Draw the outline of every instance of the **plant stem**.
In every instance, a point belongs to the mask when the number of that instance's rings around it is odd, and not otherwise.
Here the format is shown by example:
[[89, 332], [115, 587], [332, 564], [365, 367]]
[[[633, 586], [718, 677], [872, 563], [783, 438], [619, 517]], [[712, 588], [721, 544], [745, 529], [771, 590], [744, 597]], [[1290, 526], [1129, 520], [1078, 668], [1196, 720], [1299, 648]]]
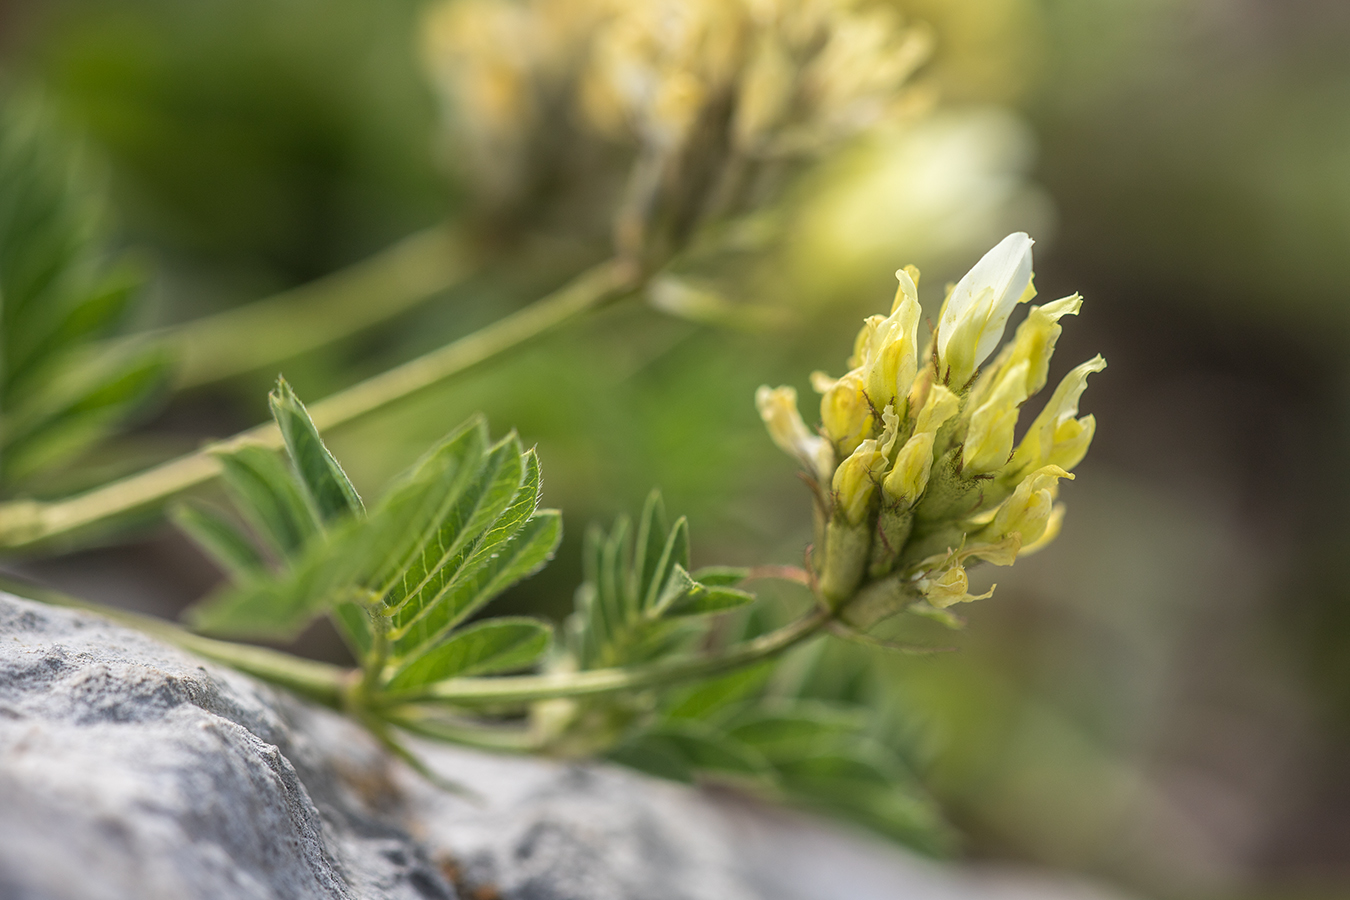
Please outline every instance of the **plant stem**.
[[383, 704], [394, 708], [389, 713], [397, 718], [402, 717], [400, 707], [415, 710], [410, 704], [434, 702], [460, 705], [514, 703], [642, 689], [684, 680], [715, 675], [782, 652], [821, 631], [831, 620], [831, 612], [819, 608], [782, 628], [732, 647], [723, 653], [626, 668], [612, 668], [534, 676], [472, 677], [455, 678], [413, 691], [384, 693], [378, 700]]
[[[458, 705], [516, 703], [635, 690], [722, 673], [780, 653], [826, 629], [833, 615], [819, 607], [790, 624], [719, 653], [628, 668], [614, 668], [546, 675], [453, 678], [416, 691], [363, 696], [363, 700], [377, 702], [377, 715], [404, 726], [427, 721], [425, 703], [445, 703]], [[171, 644], [293, 690], [326, 705], [341, 709], [360, 671], [300, 658], [277, 650], [202, 637], [165, 620], [71, 598], [59, 593], [0, 578], [0, 589], [49, 604], [91, 612], [136, 629]]]
[[443, 224], [415, 233], [367, 259], [312, 282], [265, 299], [168, 329], [160, 337], [177, 362], [173, 387], [180, 389], [206, 384], [273, 365], [345, 338], [398, 314], [466, 279], [476, 268], [467, 238], [459, 229]]
[[[589, 269], [558, 290], [480, 330], [429, 353], [359, 383], [309, 406], [309, 413], [320, 430], [347, 424], [473, 367], [509, 349], [514, 348], [637, 288], [639, 276], [633, 266], [613, 259]], [[18, 501], [0, 505], [0, 547], [15, 548], [66, 535], [127, 513], [153, 506], [215, 477], [222, 467], [213, 454], [251, 445], [279, 449], [283, 443], [275, 424], [267, 423], [145, 471], [64, 500], [50, 502]]]
[[79, 600], [63, 594], [0, 576], [0, 589], [19, 596], [56, 606], [91, 612], [117, 623], [122, 624], [206, 658], [227, 664], [242, 671], [287, 688], [330, 707], [341, 709], [344, 687], [351, 678], [351, 671], [342, 667], [305, 659], [272, 649], [202, 637], [165, 620], [117, 608]]

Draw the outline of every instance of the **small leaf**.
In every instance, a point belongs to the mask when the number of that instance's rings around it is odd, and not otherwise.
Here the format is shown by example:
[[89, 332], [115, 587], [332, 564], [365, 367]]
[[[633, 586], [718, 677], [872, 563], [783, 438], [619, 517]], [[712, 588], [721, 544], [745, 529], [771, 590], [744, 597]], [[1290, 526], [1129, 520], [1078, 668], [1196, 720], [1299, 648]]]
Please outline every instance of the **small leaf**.
[[350, 527], [310, 543], [301, 557], [281, 576], [260, 577], [212, 596], [188, 610], [188, 620], [197, 629], [230, 636], [293, 639], [319, 614], [368, 595], [359, 585], [357, 576], [366, 562], [358, 528]]
[[774, 661], [767, 660], [679, 691], [670, 701], [665, 713], [668, 719], [708, 719], [727, 708], [749, 700], [761, 691], [773, 670]]
[[426, 576], [427, 567], [436, 558], [429, 545], [438, 532], [439, 523], [445, 512], [479, 471], [488, 443], [487, 425], [482, 416], [475, 416], [450, 433], [395, 483], [367, 520], [384, 534], [389, 549], [375, 576], [375, 581], [387, 605], [394, 606]]
[[637, 769], [689, 781], [698, 772], [715, 772], [757, 778], [771, 776], [772, 771], [766, 760], [752, 749], [727, 736], [696, 722], [683, 721], [659, 725], [626, 742], [611, 752], [610, 758]]
[[829, 751], [844, 750], [861, 739], [867, 720], [859, 711], [819, 706], [803, 706], [785, 711], [752, 710], [738, 717], [735, 723], [727, 726], [727, 733], [738, 740], [755, 748], [776, 765], [813, 757]]
[[466, 566], [460, 575], [424, 616], [415, 623], [415, 628], [395, 642], [395, 652], [406, 656], [423, 644], [437, 640], [447, 631], [475, 613], [500, 593], [518, 581], [535, 573], [551, 559], [561, 538], [562, 528], [561, 515], [555, 510], [541, 510], [528, 520], [523, 527], [508, 540], [474, 560], [474, 565]]
[[689, 549], [688, 525], [685, 517], [680, 517], [672, 529], [664, 546], [653, 576], [650, 587], [642, 602], [642, 610], [649, 610], [656, 605], [664, 595], [667, 581], [676, 565], [681, 566], [687, 573]]
[[547, 649], [552, 637], [551, 626], [533, 618], [503, 617], [485, 621], [460, 630], [404, 666], [389, 682], [387, 688], [392, 691], [407, 690], [454, 677], [479, 675], [526, 667], [536, 662]]
[[369, 610], [360, 604], [349, 601], [336, 604], [333, 610], [333, 619], [340, 635], [356, 660], [363, 661], [370, 655], [374, 642], [374, 638]]
[[667, 582], [665, 590], [657, 603], [648, 613], [654, 618], [708, 615], [723, 612], [753, 602], [754, 595], [732, 588], [710, 588], [698, 583], [687, 573], [682, 565], [676, 564]]
[[711, 587], [734, 587], [749, 577], [751, 570], [745, 567], [723, 566], [708, 566], [700, 569], [692, 573], [692, 578], [701, 584]]
[[659, 491], [653, 490], [648, 496], [640, 519], [635, 544], [635, 553], [632, 567], [633, 581], [631, 592], [635, 604], [640, 607], [650, 590], [668, 534], [664, 505]]
[[177, 504], [170, 508], [169, 514], [173, 522], [236, 581], [246, 580], [265, 569], [265, 562], [250, 540], [219, 512], [203, 505], [186, 502]]
[[422, 551], [410, 561], [410, 565], [389, 590], [385, 602], [392, 612], [392, 619], [396, 630], [406, 630], [439, 599], [470, 557], [478, 548], [486, 531], [511, 504], [519, 490], [523, 469], [522, 454], [518, 442], [512, 438], [500, 443], [489, 452], [476, 472], [465, 481], [460, 492], [449, 500], [449, 504], [430, 525], [421, 543]]
[[290, 457], [306, 493], [323, 523], [330, 523], [342, 517], [363, 515], [365, 511], [362, 501], [343, 470], [323, 443], [304, 406], [284, 379], [279, 378], [276, 388], [269, 394], [269, 404], [274, 418], [283, 436]]
[[297, 488], [292, 473], [276, 453], [256, 446], [245, 446], [230, 452], [217, 453], [216, 457], [222, 465], [224, 479], [239, 510], [248, 521], [285, 559], [297, 554], [317, 531], [313, 515]]

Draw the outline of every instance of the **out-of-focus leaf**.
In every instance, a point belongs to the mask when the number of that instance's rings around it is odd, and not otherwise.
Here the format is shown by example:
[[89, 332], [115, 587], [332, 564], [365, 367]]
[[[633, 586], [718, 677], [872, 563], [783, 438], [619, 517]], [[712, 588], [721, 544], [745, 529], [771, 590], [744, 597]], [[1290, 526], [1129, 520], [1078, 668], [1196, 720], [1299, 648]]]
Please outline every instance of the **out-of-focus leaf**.
[[265, 569], [265, 562], [251, 541], [221, 513], [207, 506], [189, 502], [174, 505], [169, 511], [172, 521], [181, 529], [204, 551], [237, 581], [245, 580]]
[[291, 471], [276, 453], [258, 447], [246, 446], [230, 452], [216, 454], [223, 468], [223, 478], [241, 514], [283, 558], [296, 554], [317, 533], [318, 527], [296, 484]]
[[10, 99], [0, 100], [0, 412], [0, 490], [61, 465], [90, 447], [141, 406], [164, 380], [167, 361], [162, 351], [149, 343], [110, 351], [94, 345], [118, 326], [141, 278], [128, 266], [109, 270], [99, 240], [97, 190], [71, 144], [37, 103]]
[[749, 577], [751, 570], [744, 567], [722, 566], [711, 566], [701, 568], [691, 574], [692, 578], [701, 584], [711, 587], [735, 587]]
[[526, 667], [536, 662], [547, 649], [551, 640], [552, 627], [539, 620], [517, 617], [499, 617], [475, 624], [458, 631], [403, 667], [388, 683], [389, 690], [406, 690], [457, 676], [480, 675]]
[[680, 780], [693, 780], [700, 773], [715, 773], [752, 779], [772, 777], [771, 769], [766, 760], [753, 749], [724, 734], [694, 721], [684, 721], [663, 725], [645, 732], [611, 752], [611, 758], [630, 766]]
[[682, 565], [675, 564], [661, 598], [649, 613], [655, 617], [678, 617], [708, 615], [724, 612], [753, 602], [755, 595], [733, 588], [710, 587], [700, 584], [689, 575]]

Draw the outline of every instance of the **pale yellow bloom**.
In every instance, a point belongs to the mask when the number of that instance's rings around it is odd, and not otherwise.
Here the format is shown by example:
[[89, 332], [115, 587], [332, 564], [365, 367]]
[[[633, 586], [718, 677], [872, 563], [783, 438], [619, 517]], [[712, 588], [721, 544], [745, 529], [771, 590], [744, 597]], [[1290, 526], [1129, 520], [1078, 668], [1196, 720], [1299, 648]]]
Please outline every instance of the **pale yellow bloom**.
[[1022, 361], [1028, 363], [1027, 396], [1033, 396], [1045, 386], [1051, 356], [1062, 328], [1058, 320], [1066, 315], [1077, 315], [1082, 305], [1082, 298], [1076, 294], [1040, 306], [1031, 307], [1025, 321], [1018, 327], [1013, 341], [1007, 344], [987, 371], [987, 375], [982, 375], [972, 391], [971, 403], [983, 403], [983, 394], [987, 393], [1002, 372]]
[[1070, 371], [1063, 379], [1042, 411], [1033, 422], [1014, 455], [1008, 470], [1014, 475], [1048, 465], [1055, 465], [1069, 471], [1080, 462], [1086, 453], [1095, 432], [1095, 417], [1089, 415], [1077, 419], [1079, 400], [1086, 387], [1087, 376], [1106, 369], [1106, 361], [1099, 355]]
[[944, 609], [958, 603], [984, 599], [993, 596], [995, 585], [982, 595], [970, 595], [968, 577], [963, 564], [953, 554], [949, 567], [936, 576], [924, 579], [919, 582], [920, 591], [929, 604], [938, 609]]
[[1014, 306], [1035, 296], [1032, 286], [1032, 240], [1023, 232], [1008, 236], [991, 250], [957, 283], [940, 314], [937, 337], [940, 379], [954, 390], [962, 390], [981, 364], [994, 350], [1002, 338], [1008, 318]]
[[818, 372], [812, 374], [813, 387], [822, 394], [821, 405], [822, 426], [826, 435], [835, 445], [841, 455], [848, 455], [856, 449], [870, 429], [874, 418], [861, 370], [855, 370], [836, 380]]
[[886, 462], [884, 454], [880, 453], [875, 440], [869, 439], [861, 442], [855, 451], [839, 466], [834, 475], [832, 485], [839, 511], [848, 523], [855, 526], [863, 523], [867, 517], [880, 473]]
[[870, 318], [864, 328], [866, 339], [860, 364], [864, 367], [868, 395], [875, 408], [883, 408], [889, 404], [900, 404], [907, 395], [918, 370], [917, 326], [921, 315], [916, 284], [908, 272], [901, 270], [896, 273], [899, 283], [891, 315], [876, 323]]
[[1020, 535], [1021, 543], [1026, 546], [1034, 545], [1047, 531], [1052, 515], [1058, 490], [1058, 480], [1063, 478], [1074, 479], [1073, 475], [1058, 466], [1048, 465], [1037, 470], [1022, 480], [1012, 494], [1000, 507], [985, 532], [990, 539], [997, 540], [1014, 533]]
[[762, 385], [756, 393], [756, 406], [774, 442], [784, 451], [798, 459], [811, 474], [823, 482], [830, 478], [834, 467], [833, 451], [827, 441], [807, 428], [798, 410], [796, 389], [789, 387], [771, 388]]
[[1004, 371], [987, 399], [971, 413], [969, 426], [962, 453], [962, 467], [969, 476], [984, 474], [999, 469], [1007, 463], [1011, 455], [1020, 405], [1027, 399], [1029, 362], [1022, 360]]
[[914, 433], [899, 451], [894, 465], [883, 481], [885, 492], [894, 499], [912, 503], [924, 492], [931, 473], [934, 443], [938, 429], [959, 410], [960, 402], [956, 395], [940, 385], [934, 385], [916, 420]]
[[1040, 537], [1020, 549], [1019, 556], [1026, 556], [1038, 552], [1052, 542], [1060, 534], [1067, 507], [1062, 503], [1057, 503], [1053, 507]]

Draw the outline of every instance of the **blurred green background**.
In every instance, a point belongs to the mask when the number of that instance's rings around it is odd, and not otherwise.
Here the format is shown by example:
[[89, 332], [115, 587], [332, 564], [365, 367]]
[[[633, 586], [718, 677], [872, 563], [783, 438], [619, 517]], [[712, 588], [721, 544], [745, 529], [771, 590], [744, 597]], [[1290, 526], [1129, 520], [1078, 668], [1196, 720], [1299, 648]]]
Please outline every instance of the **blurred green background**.
[[[375, 489], [472, 410], [486, 410], [497, 434], [513, 427], [541, 447], [547, 504], [563, 508], [569, 535], [556, 563], [504, 602], [561, 615], [580, 576], [576, 548], [585, 523], [636, 508], [652, 485], [692, 521], [697, 563], [798, 562], [809, 535], [808, 497], [763, 432], [751, 398], [759, 383], [806, 385], [814, 367], [838, 374], [860, 317], [888, 305], [896, 266], [919, 264], [925, 305], [1008, 230], [1036, 236], [1040, 297], [1085, 294], [1084, 314], [1067, 323], [1052, 378], [1099, 351], [1111, 361], [1083, 401], [1100, 422], [1095, 447], [1064, 494], [1070, 517], [1053, 548], [998, 575], [996, 597], [971, 608], [955, 654], [883, 660], [888, 689], [927, 731], [934, 761], [927, 778], [966, 837], [965, 854], [1080, 871], [1154, 898], [1350, 898], [1350, 617], [1344, 559], [1350, 543], [1350, 300], [1341, 272], [1350, 252], [1350, 5], [1331, 0], [910, 0], [899, 5], [937, 30], [938, 112], [893, 140], [857, 150], [818, 176], [799, 203], [792, 250], [744, 280], [751, 301], [791, 312], [786, 325], [769, 330], [706, 327], [626, 304], [331, 437], [360, 488]], [[150, 328], [226, 309], [351, 264], [422, 227], [463, 214], [467, 189], [438, 145], [437, 105], [419, 70], [415, 36], [423, 5], [401, 0], [10, 0], [0, 3], [0, 80], [8, 90], [40, 90], [103, 166], [117, 239], [155, 272], [138, 324]], [[315, 399], [516, 309], [603, 250], [547, 240], [544, 264], [498, 267], [353, 339], [284, 365], [300, 396]], [[214, 584], [211, 566], [168, 528], [147, 527], [129, 541], [22, 565], [25, 573], [84, 596], [172, 615]], [[262, 421], [271, 370], [178, 394], [71, 478], [94, 480]], [[336, 654], [332, 636], [313, 634], [310, 652]]]

